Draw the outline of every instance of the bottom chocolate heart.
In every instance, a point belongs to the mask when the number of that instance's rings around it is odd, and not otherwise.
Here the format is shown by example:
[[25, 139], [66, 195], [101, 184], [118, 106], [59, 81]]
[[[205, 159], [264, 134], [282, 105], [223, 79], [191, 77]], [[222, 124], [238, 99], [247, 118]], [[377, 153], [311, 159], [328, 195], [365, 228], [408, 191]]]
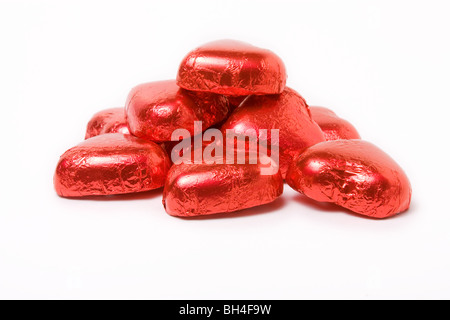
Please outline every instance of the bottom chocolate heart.
[[169, 158], [165, 151], [157, 144], [128, 135], [117, 133], [109, 133], [90, 138], [65, 152], [61, 157], [57, 166], [54, 178], [54, 186], [58, 195], [65, 197], [77, 197], [99, 195], [112, 195], [146, 191], [162, 187], [170, 166]]
[[385, 218], [407, 210], [410, 204], [411, 196], [411, 187], [407, 176], [396, 162], [380, 149], [368, 142], [360, 140], [337, 140], [319, 143], [307, 149], [293, 161], [289, 169], [285, 181], [294, 189], [315, 200], [323, 202], [331, 202], [365, 216], [376, 218]]
[[163, 203], [168, 215], [186, 217], [231, 212], [270, 203], [283, 193], [283, 181], [280, 171], [273, 161], [267, 161], [266, 164], [186, 164], [174, 165], [169, 172], [164, 190]]

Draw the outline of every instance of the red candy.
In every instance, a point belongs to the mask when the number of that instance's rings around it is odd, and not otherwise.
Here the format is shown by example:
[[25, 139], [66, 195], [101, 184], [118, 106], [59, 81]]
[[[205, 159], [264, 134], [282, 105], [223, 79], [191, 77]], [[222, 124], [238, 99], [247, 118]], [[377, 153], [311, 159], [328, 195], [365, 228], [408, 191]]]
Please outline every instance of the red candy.
[[[265, 204], [272, 202], [283, 193], [283, 180], [277, 167], [272, 161], [268, 166], [260, 163], [256, 164], [188, 164], [174, 165], [169, 172], [163, 193], [163, 203], [167, 213], [174, 216], [187, 217], [220, 213], [232, 212]], [[271, 169], [264, 176], [262, 168]]]
[[54, 178], [54, 185], [57, 193], [64, 197], [77, 197], [99, 195], [112, 195], [146, 191], [162, 187], [170, 166], [170, 162], [167, 154], [159, 145], [132, 136], [115, 133], [111, 133], [93, 137], [66, 151], [61, 157], [57, 166]]
[[176, 80], [159, 81], [141, 84], [132, 89], [128, 96], [125, 107], [103, 110], [93, 116], [86, 129], [86, 140], [63, 154], [58, 163], [54, 178], [55, 191], [62, 197], [75, 197], [122, 194], [146, 191], [164, 186], [163, 204], [168, 214], [180, 217], [202, 216], [236, 211], [270, 203], [283, 193], [283, 177], [291, 187], [314, 200], [333, 203], [365, 216], [376, 218], [386, 218], [408, 209], [411, 201], [411, 186], [403, 170], [385, 153], [370, 143], [360, 140], [360, 135], [352, 124], [323, 107], [308, 107], [304, 99], [293, 89], [286, 87], [286, 71], [283, 61], [271, 51], [233, 40], [222, 40], [205, 44], [188, 53], [180, 64]]
[[243, 42], [231, 40], [221, 40], [206, 44], [188, 53], [181, 63], [178, 71], [177, 82], [179, 86], [189, 90], [211, 92], [228, 95], [271, 94], [277, 94], [282, 92], [285, 86], [286, 80], [286, 72], [284, 64], [280, 58], [272, 52], [266, 49], [262, 49]]
[[[294, 157], [300, 153], [303, 149], [325, 140], [324, 136], [320, 128], [312, 119], [307, 105], [304, 99], [296, 92], [290, 88], [286, 88], [281, 95], [272, 95], [260, 96], [254, 95], [245, 100], [231, 115], [221, 128], [224, 136], [228, 130], [238, 134], [243, 134], [249, 129], [254, 129], [260, 137], [260, 129], [279, 129], [279, 138], [280, 168], [284, 178], [288, 167]], [[269, 136], [268, 141], [268, 147], [273, 142]]]
[[347, 139], [361, 139], [359, 134], [352, 124], [345, 120], [338, 117], [332, 110], [322, 107], [311, 106], [310, 109], [313, 120], [318, 124], [324, 133], [326, 141], [332, 140]]
[[87, 126], [85, 138], [86, 139], [99, 135], [109, 133], [116, 133], [129, 134], [129, 131], [126, 119], [125, 118], [125, 112], [124, 108], [111, 108], [99, 112], [94, 115], [89, 122]]
[[337, 140], [320, 143], [307, 149], [291, 164], [285, 180], [291, 187], [312, 199], [322, 202], [331, 202], [365, 216], [376, 218], [385, 218], [407, 210], [411, 199], [411, 188], [408, 178], [398, 164], [380, 149], [368, 142], [360, 140]]
[[131, 133], [136, 136], [148, 140], [157, 142], [172, 141], [171, 137], [174, 130], [182, 128], [188, 130], [192, 136], [194, 133], [194, 121], [203, 121], [203, 128], [205, 129], [223, 120], [226, 116], [229, 110], [229, 106], [227, 98], [221, 95], [205, 93], [196, 93], [181, 89], [177, 86], [174, 80], [153, 82], [140, 85], [131, 90], [126, 103], [126, 114], [129, 127]]

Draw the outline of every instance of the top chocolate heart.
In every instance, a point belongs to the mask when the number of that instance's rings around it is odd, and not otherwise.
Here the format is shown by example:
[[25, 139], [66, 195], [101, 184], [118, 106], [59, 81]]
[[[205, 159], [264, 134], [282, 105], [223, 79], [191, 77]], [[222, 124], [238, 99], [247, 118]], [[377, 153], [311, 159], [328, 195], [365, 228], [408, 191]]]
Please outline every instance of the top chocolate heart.
[[177, 77], [177, 84], [181, 87], [189, 90], [198, 91], [204, 91], [236, 96], [254, 94], [278, 94], [283, 91], [286, 83], [286, 72], [284, 64], [278, 56], [269, 50], [256, 47], [243, 42], [231, 40], [221, 40], [208, 43], [189, 52], [180, 65]]

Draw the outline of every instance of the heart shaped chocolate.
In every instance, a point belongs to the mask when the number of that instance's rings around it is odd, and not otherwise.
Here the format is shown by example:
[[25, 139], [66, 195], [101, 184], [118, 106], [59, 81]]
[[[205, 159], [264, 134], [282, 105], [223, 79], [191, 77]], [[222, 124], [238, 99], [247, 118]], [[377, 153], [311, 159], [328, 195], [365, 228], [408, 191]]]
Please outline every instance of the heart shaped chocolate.
[[99, 135], [109, 133], [116, 133], [129, 134], [128, 124], [125, 118], [125, 108], [112, 108], [110, 109], [102, 110], [94, 115], [89, 122], [87, 126], [85, 138], [86, 139]]
[[411, 187], [407, 176], [398, 164], [384, 152], [374, 145], [368, 142], [360, 140], [335, 140], [320, 143], [305, 150], [291, 165], [286, 176], [286, 181], [291, 187], [312, 199], [322, 202], [331, 202], [362, 215], [377, 218], [386, 218], [407, 210], [411, 199]]
[[173, 166], [168, 174], [163, 196], [163, 204], [168, 214], [175, 216], [185, 217], [232, 212], [265, 204], [272, 202], [283, 193], [283, 180], [276, 164], [265, 157], [267, 161], [251, 164], [182, 164]]
[[177, 82], [179, 86], [189, 90], [211, 92], [228, 95], [271, 94], [277, 94], [282, 92], [285, 86], [287, 76], [284, 64], [278, 56], [269, 50], [259, 48], [243, 42], [231, 40], [221, 40], [205, 44], [188, 53], [181, 63], [178, 71]]
[[192, 136], [195, 132], [194, 121], [202, 121], [202, 127], [205, 129], [223, 120], [228, 114], [229, 106], [227, 98], [221, 95], [197, 92], [191, 92], [180, 88], [176, 85], [175, 80], [168, 80], [141, 84], [130, 91], [126, 104], [126, 114], [129, 127], [131, 133], [136, 136], [148, 140], [158, 142], [171, 141], [173, 131], [177, 129], [187, 129]]
[[61, 157], [57, 166], [54, 178], [54, 185], [57, 193], [64, 197], [77, 197], [99, 195], [112, 195], [146, 191], [162, 187], [170, 166], [169, 158], [162, 147], [152, 142], [143, 140], [130, 135], [125, 135], [118, 133], [110, 133], [101, 135], [88, 139], [65, 152]]
[[332, 140], [347, 139], [359, 139], [361, 138], [358, 132], [352, 124], [346, 120], [339, 118], [332, 110], [323, 107], [311, 106], [310, 109], [313, 120], [317, 123], [324, 133], [326, 141]]
[[[247, 98], [231, 115], [221, 128], [222, 133], [226, 136], [228, 131], [228, 138], [231, 134], [243, 137], [250, 131], [255, 131], [258, 139], [267, 139], [267, 146], [271, 152], [273, 148], [279, 147], [279, 159], [280, 169], [284, 177], [288, 167], [296, 155], [298, 155], [303, 149], [325, 140], [324, 136], [320, 128], [312, 119], [307, 105], [305, 101], [297, 92], [290, 88], [286, 88], [281, 95], [269, 95], [263, 96], [253, 95]], [[275, 141], [269, 133], [272, 129], [278, 130], [279, 140]], [[263, 130], [269, 130], [266, 136], [262, 137]]]

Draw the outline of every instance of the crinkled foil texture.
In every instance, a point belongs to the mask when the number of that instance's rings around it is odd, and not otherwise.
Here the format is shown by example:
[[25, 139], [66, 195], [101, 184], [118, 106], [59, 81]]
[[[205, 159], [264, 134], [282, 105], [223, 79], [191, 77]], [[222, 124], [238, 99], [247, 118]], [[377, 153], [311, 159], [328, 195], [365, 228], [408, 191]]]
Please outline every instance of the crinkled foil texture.
[[194, 126], [194, 121], [203, 121], [203, 130], [223, 120], [227, 116], [229, 109], [229, 103], [225, 96], [216, 94], [197, 92], [190, 92], [180, 88], [176, 85], [175, 80], [169, 80], [142, 84], [131, 90], [126, 103], [126, 115], [131, 134], [147, 140], [158, 142], [171, 141], [173, 131], [177, 129], [187, 129], [192, 136], [195, 133]]
[[285, 86], [287, 76], [284, 64], [280, 58], [272, 52], [266, 49], [262, 49], [243, 42], [228, 40], [222, 40], [206, 44], [190, 52], [183, 60], [180, 65], [177, 78], [177, 84], [181, 87], [190, 90], [212, 92], [227, 95], [272, 94], [277, 94], [282, 92]]
[[337, 140], [324, 142], [311, 147], [305, 151], [293, 162], [287, 174], [286, 181], [290, 186], [312, 199], [322, 202], [331, 202], [365, 216], [376, 218], [385, 218], [407, 210], [411, 199], [411, 187], [407, 176], [397, 163], [384, 152], [369, 142], [358, 140]]
[[70, 149], [62, 155], [57, 166], [54, 178], [54, 186], [59, 195], [65, 197], [77, 197], [99, 195], [110, 195], [131, 193], [152, 190], [163, 186], [170, 166], [169, 158], [165, 151], [157, 144], [128, 135], [117, 133], [111, 133], [93, 137]]
[[164, 190], [163, 203], [166, 210], [169, 215], [185, 217], [232, 212], [265, 204], [272, 202], [283, 193], [283, 180], [278, 169], [271, 174], [262, 175], [261, 170], [261, 164], [202, 164], [188, 164], [174, 165], [169, 172]]
[[351, 123], [346, 120], [339, 117], [331, 110], [323, 107], [311, 106], [310, 109], [313, 120], [317, 123], [322, 130], [327, 141], [333, 140], [346, 139], [359, 139], [361, 138], [357, 130]]
[[[323, 133], [319, 126], [313, 121], [308, 107], [305, 101], [297, 92], [290, 88], [286, 88], [281, 95], [253, 95], [247, 98], [231, 115], [221, 128], [224, 137], [228, 130], [236, 134], [244, 136], [247, 130], [255, 130], [259, 140], [263, 137], [260, 129], [267, 129], [267, 145], [269, 148], [269, 156], [271, 144], [279, 147], [279, 159], [281, 172], [284, 178], [288, 167], [296, 155], [298, 155], [303, 149], [325, 140]], [[277, 145], [271, 138], [270, 129], [279, 129], [279, 141]]]
[[93, 116], [89, 122], [87, 126], [85, 138], [86, 139], [99, 135], [109, 133], [116, 133], [129, 134], [128, 125], [125, 116], [125, 110], [122, 106], [122, 108], [112, 108], [100, 111]]

